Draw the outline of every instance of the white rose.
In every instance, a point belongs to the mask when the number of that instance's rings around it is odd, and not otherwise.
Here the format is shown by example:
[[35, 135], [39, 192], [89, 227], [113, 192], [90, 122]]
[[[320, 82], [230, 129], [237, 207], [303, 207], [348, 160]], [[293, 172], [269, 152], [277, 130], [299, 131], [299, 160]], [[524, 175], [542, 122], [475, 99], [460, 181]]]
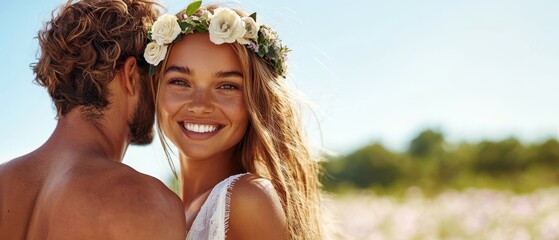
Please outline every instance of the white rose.
[[232, 10], [224, 8], [217, 8], [214, 12], [212, 19], [208, 28], [210, 36], [210, 40], [214, 43], [218, 45], [224, 43], [233, 43], [238, 39], [244, 36], [246, 31], [244, 24], [240, 17], [237, 13]]
[[248, 44], [250, 39], [252, 39], [256, 40], [258, 36], [258, 33], [259, 27], [252, 17], [244, 17], [240, 19], [244, 22], [246, 32], [242, 38], [237, 39], [238, 42], [242, 44]]
[[160, 45], [169, 44], [173, 42], [181, 31], [180, 25], [177, 21], [178, 19], [175, 15], [165, 14], [159, 17], [154, 23], [152, 27], [152, 38]]
[[160, 45], [155, 42], [152, 42], [148, 43], [144, 52], [144, 57], [147, 62], [152, 65], [156, 66], [165, 58], [167, 51], [167, 45]]

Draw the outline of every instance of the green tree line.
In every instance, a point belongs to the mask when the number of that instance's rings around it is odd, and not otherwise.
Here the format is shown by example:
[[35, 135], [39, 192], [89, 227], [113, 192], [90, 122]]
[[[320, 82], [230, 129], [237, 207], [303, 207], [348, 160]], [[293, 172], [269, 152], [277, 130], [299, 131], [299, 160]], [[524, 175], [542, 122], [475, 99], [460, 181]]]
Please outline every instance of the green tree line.
[[323, 175], [321, 180], [325, 190], [333, 192], [341, 192], [361, 190], [373, 190], [377, 192], [394, 194], [401, 193], [412, 186], [421, 188], [424, 192], [433, 194], [446, 189], [463, 189], [471, 187], [481, 188], [506, 189], [518, 192], [530, 191], [538, 188], [556, 186], [559, 182], [559, 173], [556, 169], [559, 165], [559, 142], [555, 139], [550, 139], [536, 143], [525, 144], [515, 138], [510, 138], [497, 141], [482, 141], [475, 143], [462, 142], [458, 143], [450, 143], [446, 141], [443, 132], [428, 129], [421, 132], [414, 138], [410, 142], [407, 149], [399, 152], [391, 150], [379, 143], [374, 143], [363, 147], [344, 156], [327, 157], [323, 164]]

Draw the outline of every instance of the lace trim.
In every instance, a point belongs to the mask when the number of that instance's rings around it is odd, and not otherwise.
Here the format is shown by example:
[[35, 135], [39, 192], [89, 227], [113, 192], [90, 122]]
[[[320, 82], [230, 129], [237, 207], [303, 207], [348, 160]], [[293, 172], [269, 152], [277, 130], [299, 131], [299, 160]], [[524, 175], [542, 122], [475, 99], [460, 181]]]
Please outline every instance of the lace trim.
[[251, 173], [242, 173], [240, 174], [234, 175], [233, 178], [229, 184], [228, 184], [226, 192], [225, 207], [224, 227], [224, 234], [225, 238], [227, 237], [227, 233], [229, 228], [229, 224], [230, 206], [231, 197], [232, 193], [232, 189], [237, 180], [241, 178], [242, 176], [250, 174]]
[[230, 211], [231, 192], [234, 184], [241, 176], [251, 174], [247, 172], [230, 176], [214, 186], [205, 202], [203, 204], [199, 212], [195, 218], [190, 230], [187, 233], [187, 239], [194, 239], [198, 240], [202, 239], [221, 240], [225, 239], [228, 228], [229, 215]]

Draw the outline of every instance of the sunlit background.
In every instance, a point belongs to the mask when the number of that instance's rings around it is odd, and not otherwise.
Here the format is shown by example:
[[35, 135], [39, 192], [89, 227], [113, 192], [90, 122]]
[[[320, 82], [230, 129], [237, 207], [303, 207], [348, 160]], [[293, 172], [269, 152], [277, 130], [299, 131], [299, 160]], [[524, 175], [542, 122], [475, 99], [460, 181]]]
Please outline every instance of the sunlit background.
[[[329, 198], [326, 205], [338, 230], [335, 238], [360, 239], [559, 239], [558, 173], [554, 170], [559, 164], [559, 96], [559, 1], [474, 0], [470, 1], [345, 1], [245, 0], [225, 3], [258, 14], [258, 19], [278, 31], [283, 42], [291, 48], [289, 81], [314, 105], [314, 117], [306, 117], [311, 143], [317, 151], [327, 153], [325, 189]], [[5, 1], [0, 9], [0, 22], [5, 23], [0, 41], [0, 90], [1, 114], [0, 163], [30, 152], [41, 145], [51, 134], [56, 124], [54, 108], [45, 90], [32, 82], [34, 76], [29, 66], [35, 59], [38, 44], [35, 38], [37, 31], [63, 1], [43, 0]], [[149, 147], [129, 147], [124, 163], [170, 184], [172, 175], [157, 140]], [[161, 1], [174, 14], [190, 1]]]

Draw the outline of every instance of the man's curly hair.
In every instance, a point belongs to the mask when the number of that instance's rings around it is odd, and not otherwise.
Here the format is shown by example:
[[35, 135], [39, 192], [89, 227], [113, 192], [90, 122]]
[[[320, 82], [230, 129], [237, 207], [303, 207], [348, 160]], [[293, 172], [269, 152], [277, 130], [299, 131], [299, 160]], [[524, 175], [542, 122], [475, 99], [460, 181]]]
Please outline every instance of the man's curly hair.
[[58, 15], [53, 17], [38, 34], [38, 38], [40, 46], [40, 56], [37, 63], [31, 65], [36, 76], [35, 81], [48, 89], [49, 94], [53, 100], [59, 116], [63, 116], [76, 106], [84, 106], [83, 113], [90, 118], [97, 118], [102, 116], [102, 111], [108, 107], [109, 100], [108, 84], [122, 68], [125, 60], [129, 57], [135, 57], [142, 72], [142, 81], [148, 81], [148, 66], [143, 57], [143, 53], [147, 39], [147, 26], [152, 24], [159, 14], [156, 8], [158, 4], [150, 0], [70, 0], [59, 9]]

